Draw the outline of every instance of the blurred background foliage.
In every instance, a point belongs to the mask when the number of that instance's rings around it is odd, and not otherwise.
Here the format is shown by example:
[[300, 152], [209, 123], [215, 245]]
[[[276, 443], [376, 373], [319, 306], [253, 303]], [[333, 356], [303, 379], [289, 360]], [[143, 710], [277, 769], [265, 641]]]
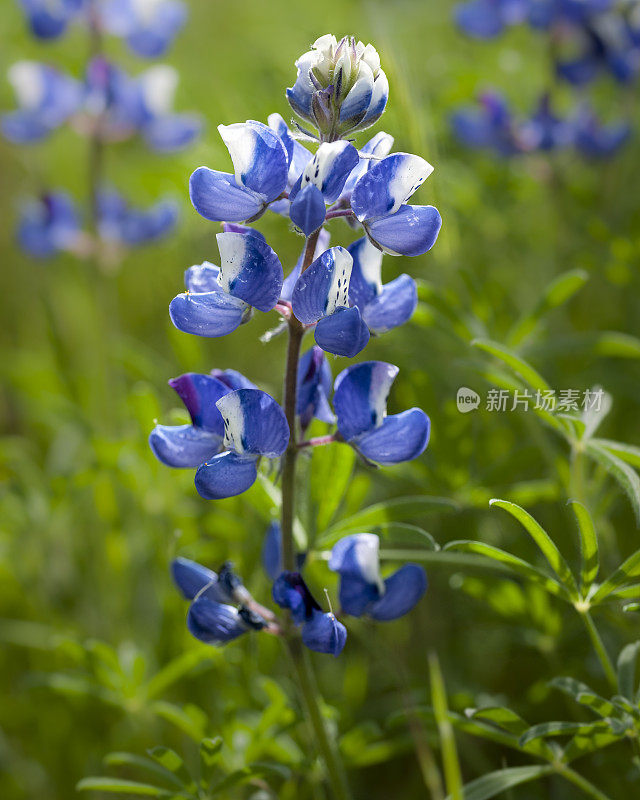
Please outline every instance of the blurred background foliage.
[[[168, 192], [182, 203], [179, 233], [157, 245], [133, 251], [107, 274], [69, 256], [42, 262], [27, 259], [15, 246], [13, 227], [20, 201], [46, 186], [62, 186], [78, 197], [87, 197], [86, 143], [66, 129], [32, 149], [0, 142], [2, 290], [0, 612], [0, 668], [4, 698], [0, 708], [0, 782], [3, 799], [67, 800], [81, 777], [106, 771], [101, 759], [110, 751], [144, 752], [158, 743], [176, 749], [195, 770], [202, 737], [223, 737], [220, 779], [249, 764], [268, 762], [294, 770], [222, 786], [222, 796], [255, 797], [319, 797], [313, 746], [299, 716], [279, 642], [268, 636], [248, 637], [220, 652], [197, 644], [184, 629], [185, 606], [170, 582], [167, 563], [178, 553], [214, 566], [230, 557], [257, 598], [268, 602], [270, 588], [259, 564], [263, 535], [273, 512], [273, 488], [267, 479], [240, 498], [211, 504], [196, 496], [192, 471], [170, 471], [155, 461], [145, 441], [154, 420], [180, 422], [183, 413], [166, 380], [183, 372], [234, 367], [279, 397], [285, 341], [257, 342], [276, 319], [261, 315], [226, 340], [203, 340], [177, 332], [168, 321], [167, 303], [181, 288], [184, 268], [216, 257], [215, 225], [200, 218], [188, 204], [187, 177], [200, 163], [226, 170], [229, 159], [215, 126], [278, 112], [290, 118], [283, 90], [294, 81], [294, 61], [320, 33], [352, 33], [378, 48], [392, 88], [382, 127], [395, 137], [395, 149], [420, 153], [437, 168], [416, 199], [437, 205], [445, 222], [434, 251], [416, 260], [385, 258], [385, 279], [407, 270], [421, 281], [421, 302], [412, 324], [370, 343], [362, 358], [393, 361], [401, 370], [390, 399], [390, 412], [418, 404], [432, 416], [432, 441], [424, 457], [411, 464], [372, 472], [352, 465], [342, 448], [324, 458], [304, 519], [318, 536], [363, 508], [395, 498], [432, 495], [452, 502], [394, 502], [368, 516], [373, 524], [397, 522], [424, 527], [440, 545], [455, 539], [482, 540], [538, 564], [542, 559], [517, 523], [487, 503], [496, 496], [521, 504], [541, 522], [573, 566], [577, 554], [568, 445], [530, 411], [458, 413], [454, 397], [462, 385], [486, 395], [503, 366], [471, 342], [480, 337], [507, 344], [516, 322], [538, 308], [541, 316], [527, 337], [511, 343], [554, 387], [584, 389], [601, 384], [613, 397], [613, 407], [598, 435], [640, 445], [639, 230], [640, 135], [611, 161], [587, 162], [570, 152], [505, 161], [461, 149], [451, 138], [449, 112], [485, 85], [499, 85], [517, 108], [528, 110], [550, 79], [542, 37], [518, 27], [488, 46], [467, 40], [453, 26], [450, 3], [325, 1], [321, 7], [285, 2], [190, 0], [190, 20], [166, 59], [180, 70], [179, 107], [199, 109], [208, 125], [199, 145], [166, 159], [130, 142], [108, 148], [106, 177], [142, 204]], [[588, 712], [548, 685], [554, 676], [571, 676], [610, 696], [586, 633], [572, 609], [534, 585], [424, 549], [431, 589], [413, 614], [388, 627], [353, 621], [342, 659], [315, 658], [330, 718], [335, 721], [356, 797], [438, 797], [430, 759], [439, 757], [437, 726], [421, 709], [430, 704], [428, 652], [437, 652], [452, 711], [507, 704], [532, 724], [556, 719], [586, 721]], [[638, 532], [629, 500], [602, 467], [587, 465], [584, 496], [598, 531], [605, 576], [637, 547]], [[88, 48], [81, 28], [46, 46], [29, 39], [17, 3], [3, 4], [2, 70], [21, 57], [48, 60], [81, 74]], [[582, 760], [581, 772], [613, 798], [640, 776], [632, 761], [632, 736]], [[464, 780], [531, 761], [519, 752], [457, 732], [458, 755]], [[637, 616], [622, 614], [618, 605], [594, 612], [612, 657], [637, 636]], [[295, 263], [297, 243], [274, 214], [258, 222], [285, 266]], [[546, 779], [514, 789], [516, 798], [581, 797], [580, 788]], [[612, 118], [631, 102], [604, 79], [596, 88], [597, 107]], [[576, 269], [575, 295], [539, 306], [551, 280]], [[335, 595], [334, 577], [317, 557], [309, 567], [310, 583]], [[111, 39], [106, 49], [134, 73], [146, 67]], [[126, 778], [137, 765], [115, 756], [116, 773]], [[0, 107], [12, 105], [8, 83], [0, 84]], [[351, 235], [338, 219], [331, 223], [341, 240]]]

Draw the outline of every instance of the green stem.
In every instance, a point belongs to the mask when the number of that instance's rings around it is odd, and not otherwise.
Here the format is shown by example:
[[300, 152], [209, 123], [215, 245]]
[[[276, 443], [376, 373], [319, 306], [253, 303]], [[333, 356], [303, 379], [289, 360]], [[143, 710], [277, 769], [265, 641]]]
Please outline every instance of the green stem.
[[558, 773], [578, 787], [586, 794], [596, 800], [609, 800], [611, 799], [589, 781], [571, 768], [567, 766], [565, 766]]
[[[281, 523], [283, 563], [284, 570], [294, 571], [296, 567], [296, 553], [293, 531], [295, 515], [296, 463], [298, 452], [296, 417], [297, 391], [297, 372], [304, 327], [293, 314], [289, 320], [289, 333], [284, 386], [284, 410], [290, 431], [290, 440], [283, 458]], [[314, 734], [314, 739], [325, 766], [327, 775], [335, 800], [350, 800], [350, 794], [343, 766], [338, 753], [328, 732], [320, 709], [318, 688], [310, 661], [298, 633], [289, 622], [285, 629], [285, 635], [295, 674], [306, 712]], [[312, 263], [320, 229], [307, 238], [301, 272], [305, 271]]]
[[586, 628], [604, 671], [611, 688], [615, 690], [617, 687], [617, 678], [615, 669], [589, 611], [587, 610], [580, 612]]

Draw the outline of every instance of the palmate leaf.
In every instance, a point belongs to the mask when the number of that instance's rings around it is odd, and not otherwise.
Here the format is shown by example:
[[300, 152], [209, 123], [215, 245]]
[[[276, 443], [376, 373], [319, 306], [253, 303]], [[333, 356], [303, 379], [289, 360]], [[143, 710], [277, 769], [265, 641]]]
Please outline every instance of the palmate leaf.
[[640, 577], [640, 548], [626, 559], [620, 567], [607, 579], [601, 584], [590, 599], [591, 605], [595, 605], [601, 602], [609, 595], [616, 590], [630, 583], [634, 583], [636, 578]]
[[552, 760], [556, 757], [553, 748], [543, 740], [535, 740], [524, 745], [520, 745], [520, 738], [530, 727], [529, 723], [509, 708], [498, 706], [475, 709], [469, 709], [464, 712], [468, 718], [485, 722], [492, 724], [514, 736], [519, 748], [548, 760]]
[[490, 505], [499, 507], [506, 511], [519, 521], [535, 542], [562, 583], [567, 589], [572, 597], [577, 598], [578, 592], [575, 579], [566, 561], [549, 535], [531, 515], [518, 505], [504, 500], [494, 499], [490, 501]]
[[520, 738], [520, 745], [523, 747], [534, 740], [552, 737], [588, 733], [592, 731], [594, 725], [599, 725], [601, 721], [595, 722], [550, 721], [548, 722], [537, 724], [528, 729]]
[[584, 726], [569, 742], [564, 749], [562, 756], [562, 761], [566, 763], [570, 762], [620, 741], [622, 737], [620, 734], [613, 732], [609, 723], [603, 720], [599, 720], [591, 724]]
[[[555, 769], [549, 765], [528, 765], [517, 767], [507, 768], [486, 774], [481, 777], [470, 782], [463, 787], [463, 800], [488, 800], [510, 789], [525, 783], [545, 777], [553, 773]], [[453, 796], [449, 795], [445, 800], [453, 800]]]
[[521, 318], [513, 328], [508, 337], [508, 346], [515, 347], [531, 334], [546, 313], [564, 304], [582, 288], [588, 279], [588, 273], [580, 269], [573, 269], [558, 276], [546, 287], [542, 296], [532, 311]]
[[541, 586], [549, 593], [569, 599], [568, 590], [552, 576], [514, 555], [495, 546], [476, 541], [466, 540], [448, 542], [443, 549], [444, 553], [455, 551], [475, 554], [495, 561], [507, 568], [508, 570]]
[[586, 452], [597, 462], [602, 465], [618, 483], [627, 495], [631, 503], [636, 520], [636, 524], [640, 526], [640, 477], [627, 463], [605, 447], [599, 444], [594, 440], [586, 442]]
[[580, 502], [576, 500], [571, 500], [567, 503], [571, 505], [577, 520], [580, 541], [581, 567], [580, 580], [582, 593], [586, 594], [597, 576], [599, 568], [599, 554], [597, 537], [591, 516], [587, 508]]
[[453, 728], [449, 719], [448, 714], [446, 691], [438, 659], [433, 652], [428, 659], [433, 710], [440, 737], [446, 786], [451, 800], [463, 800], [462, 778]]

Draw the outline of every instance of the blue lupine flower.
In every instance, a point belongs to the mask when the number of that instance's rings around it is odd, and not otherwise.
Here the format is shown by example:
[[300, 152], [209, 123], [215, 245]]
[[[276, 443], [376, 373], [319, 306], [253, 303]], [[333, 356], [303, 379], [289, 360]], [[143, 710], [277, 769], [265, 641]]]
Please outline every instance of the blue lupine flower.
[[297, 279], [292, 295], [292, 310], [299, 321], [306, 325], [315, 325], [314, 333], [316, 342], [324, 351], [339, 355], [352, 357], [364, 349], [369, 339], [369, 331], [357, 306], [349, 307], [349, 283], [353, 260], [350, 253], [343, 247], [333, 247], [323, 253]]
[[[289, 164], [288, 171], [286, 191], [290, 192], [314, 155], [309, 151], [298, 141], [294, 137], [282, 116], [276, 112], [268, 116], [269, 127], [274, 131], [281, 140], [286, 150]], [[269, 210], [289, 216], [290, 201], [287, 197], [273, 202], [269, 206]]]
[[302, 431], [306, 430], [314, 417], [328, 424], [335, 422], [335, 418], [329, 404], [329, 395], [331, 391], [332, 373], [323, 351], [319, 346], [315, 345], [305, 352], [299, 360], [297, 376], [297, 406], [296, 410]]
[[262, 214], [270, 203], [278, 199], [287, 188], [290, 163], [290, 158], [284, 143], [274, 130], [260, 122], [249, 121], [226, 126], [222, 125], [217, 127], [232, 159], [235, 174], [221, 172], [201, 166], [190, 177], [190, 196], [195, 209], [206, 219], [214, 221], [241, 222], [254, 220]]
[[333, 547], [329, 562], [329, 568], [340, 575], [339, 595], [342, 612], [355, 617], [367, 615], [379, 621], [390, 621], [398, 618], [409, 612], [423, 596], [427, 587], [427, 578], [424, 569], [419, 565], [412, 563], [405, 564], [383, 581], [380, 575], [379, 564], [379, 536], [369, 533], [358, 533], [344, 537]]
[[102, 0], [99, 12], [102, 27], [110, 33], [125, 39], [129, 47], [138, 55], [148, 58], [160, 57], [165, 53], [186, 21], [187, 13], [185, 4], [179, 0]]
[[[191, 424], [171, 426], [156, 425], [149, 436], [149, 443], [153, 452], [160, 461], [168, 466], [182, 468], [195, 468], [218, 453], [222, 447], [224, 435], [224, 421], [216, 404], [218, 400], [239, 387], [240, 382], [233, 371], [224, 372], [216, 371], [211, 375], [192, 373], [187, 373], [169, 381], [169, 385], [175, 390], [183, 402], [191, 418]], [[240, 376], [243, 388], [255, 388], [246, 378]]]
[[433, 167], [421, 157], [405, 153], [395, 153], [374, 164], [358, 179], [351, 196], [351, 207], [357, 219], [361, 222], [368, 237], [376, 247], [392, 255], [416, 256], [427, 252], [436, 241], [442, 222], [439, 212], [432, 206], [418, 206], [406, 205], [407, 200], [433, 171]]
[[178, 220], [178, 208], [176, 203], [170, 199], [160, 200], [145, 210], [132, 207], [122, 195], [113, 189], [101, 190], [98, 195], [98, 223], [100, 236], [105, 241], [120, 243], [129, 246], [141, 245], [161, 238], [172, 232]]
[[45, 194], [37, 200], [29, 203], [23, 209], [18, 227], [17, 234], [19, 244], [29, 254], [38, 257], [47, 257], [61, 251], [74, 251], [77, 247], [81, 231], [79, 215], [73, 200], [65, 192], [57, 191]]
[[381, 159], [388, 155], [393, 145], [394, 139], [391, 135], [381, 131], [375, 135], [359, 149], [358, 153], [359, 157], [359, 162], [351, 172], [346, 181], [341, 194], [337, 201], [337, 205], [349, 206], [352, 192], [358, 180], [376, 161]]
[[364, 322], [370, 330], [376, 333], [383, 333], [407, 322], [417, 307], [417, 289], [415, 281], [408, 274], [403, 274], [389, 283], [383, 285], [381, 279], [382, 252], [371, 244], [365, 236], [354, 242], [347, 248], [354, 260], [349, 285], [349, 296], [351, 303], [359, 308]]
[[359, 156], [355, 147], [344, 140], [321, 144], [316, 153], [299, 176], [289, 195], [291, 220], [308, 236], [324, 223], [326, 211], [325, 206], [336, 202], [342, 193], [346, 180], [359, 162]]
[[581, 154], [587, 157], [598, 158], [607, 158], [615, 154], [628, 140], [631, 134], [631, 126], [625, 122], [612, 123], [608, 125], [602, 124], [588, 107], [582, 107], [573, 119], [575, 143], [576, 147]]
[[45, 39], [55, 39], [64, 33], [68, 25], [83, 7], [85, 0], [20, 0], [20, 4], [25, 13], [32, 34], [38, 38]]
[[332, 613], [325, 613], [313, 597], [302, 577], [299, 573], [285, 571], [280, 574], [274, 582], [272, 591], [273, 599], [279, 606], [290, 610], [293, 621], [298, 625], [302, 626], [301, 634], [303, 643], [310, 649], [317, 652], [331, 654], [337, 657], [342, 651], [346, 642], [347, 634], [346, 629], [343, 624], [338, 621]]
[[298, 71], [296, 83], [286, 91], [288, 101], [296, 114], [316, 127], [321, 133], [342, 136], [370, 127], [380, 118], [387, 104], [389, 89], [387, 78], [380, 66], [380, 59], [376, 49], [350, 37], [344, 37], [338, 42], [335, 36], [328, 34], [316, 39], [310, 51], [302, 55], [295, 63]]
[[244, 233], [228, 231], [216, 235], [222, 263], [219, 268], [207, 262], [190, 268], [184, 273], [187, 292], [177, 296], [170, 304], [170, 317], [177, 328], [185, 332], [207, 337], [218, 337], [230, 333], [249, 318], [252, 307], [267, 312], [274, 308], [279, 299], [283, 283], [283, 271], [280, 261], [261, 234], [248, 227]]
[[345, 441], [351, 445], [367, 460], [383, 464], [392, 464], [414, 459], [424, 451], [428, 443], [430, 431], [430, 420], [421, 409], [413, 408], [398, 414], [387, 416], [386, 405], [390, 388], [399, 370], [396, 366], [381, 361], [369, 361], [350, 366], [337, 376], [335, 383], [333, 403], [339, 432]]
[[522, 22], [527, 18], [530, 8], [530, 0], [470, 0], [457, 6], [455, 12], [456, 22], [463, 32], [472, 37], [482, 39], [490, 39], [502, 33], [505, 27]]
[[[191, 601], [187, 617], [187, 627], [194, 637], [208, 644], [223, 645], [251, 630], [261, 630], [269, 627], [269, 619], [257, 610], [249, 593], [238, 576], [232, 572], [228, 564], [224, 564], [219, 574], [189, 559], [177, 558], [172, 562], [171, 569], [174, 581], [185, 598]], [[258, 607], [262, 612], [267, 610]]]
[[469, 147], [482, 149], [487, 148], [491, 149], [503, 156], [509, 156], [521, 152], [521, 144], [518, 138], [515, 124], [511, 113], [505, 100], [499, 93], [492, 91], [483, 93], [479, 98], [480, 108], [462, 109], [453, 114], [451, 120], [454, 133], [461, 143]]
[[203, 123], [199, 115], [185, 112], [177, 113], [173, 111], [175, 94], [179, 80], [177, 70], [167, 65], [156, 65], [143, 72], [137, 79], [140, 94], [141, 116], [141, 133], [149, 147], [159, 152], [171, 152], [183, 149], [190, 145], [201, 133]]
[[252, 486], [257, 477], [257, 465], [260, 457], [277, 458], [285, 451], [289, 440], [289, 428], [283, 411], [271, 396], [259, 389], [240, 389], [227, 394], [216, 403], [224, 421], [224, 445], [227, 450], [202, 463], [196, 472], [195, 483], [198, 493], [206, 499], [219, 499], [234, 496], [243, 492]]
[[[282, 537], [281, 528], [279, 522], [273, 521], [268, 527], [266, 531], [261, 554], [263, 568], [272, 581], [276, 580], [283, 570], [282, 555]], [[306, 560], [306, 553], [300, 551], [296, 556], [297, 569], [301, 570]]]
[[[295, 285], [300, 275], [305, 253], [303, 249], [294, 268], [284, 280], [281, 295], [281, 300], [290, 303]], [[316, 261], [324, 251], [328, 249], [331, 237], [329, 232], [323, 228], [319, 233], [313, 257]]]
[[547, 29], [557, 26], [578, 25], [583, 24], [593, 15], [607, 11], [613, 6], [613, 0], [530, 0], [530, 9], [528, 20], [533, 27], [541, 29]]
[[51, 66], [32, 61], [19, 61], [12, 65], [8, 72], [8, 78], [14, 91], [18, 106], [17, 110], [3, 114], [0, 123], [3, 135], [12, 142], [20, 144], [38, 142], [62, 125], [78, 110], [81, 102], [82, 92], [80, 84], [74, 79]]

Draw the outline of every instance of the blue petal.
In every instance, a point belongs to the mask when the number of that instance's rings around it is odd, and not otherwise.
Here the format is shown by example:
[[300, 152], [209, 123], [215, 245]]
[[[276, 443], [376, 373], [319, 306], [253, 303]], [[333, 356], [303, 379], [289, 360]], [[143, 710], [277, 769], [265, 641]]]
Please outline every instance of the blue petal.
[[342, 103], [340, 110], [339, 120], [341, 124], [341, 129], [351, 126], [355, 126], [362, 121], [369, 108], [373, 94], [374, 84], [374, 77], [371, 68], [364, 62], [360, 62], [360, 66], [358, 78]]
[[322, 319], [317, 323], [314, 334], [316, 343], [326, 352], [351, 358], [355, 356], [365, 348], [370, 338], [369, 330], [363, 319], [360, 311], [357, 306], [350, 308], [342, 307], [338, 308], [329, 316]]
[[154, 118], [144, 127], [143, 135], [148, 145], [154, 150], [160, 152], [173, 152], [187, 147], [200, 135], [203, 125], [202, 120], [198, 115], [186, 114], [168, 114]]
[[386, 402], [392, 384], [399, 371], [396, 366], [380, 361], [361, 362], [348, 368], [337, 376], [334, 386], [335, 391], [333, 401], [338, 420], [338, 429], [344, 439], [348, 441], [355, 437], [372, 429], [381, 424], [386, 414]]
[[405, 153], [395, 153], [374, 164], [360, 177], [351, 195], [351, 207], [359, 221], [370, 220], [393, 214], [400, 208], [433, 171], [433, 167], [421, 157]]
[[187, 626], [191, 634], [196, 638], [208, 644], [221, 645], [231, 641], [247, 631], [247, 627], [236, 608], [229, 605], [218, 603], [205, 596], [201, 596], [194, 600], [189, 609], [187, 617]]
[[215, 369], [210, 372], [216, 379], [220, 381], [232, 391], [243, 388], [253, 389], [257, 388], [253, 383], [239, 372], [232, 369], [223, 370]]
[[283, 571], [275, 579], [272, 589], [272, 597], [276, 604], [291, 611], [292, 619], [296, 624], [300, 624], [310, 619], [314, 611], [319, 611], [320, 607], [315, 600], [302, 577], [298, 572]]
[[360, 156], [360, 160], [357, 166], [353, 169], [346, 182], [342, 192], [341, 198], [350, 198], [352, 192], [358, 180], [368, 169], [375, 161], [371, 159], [362, 157], [365, 155], [373, 155], [379, 158], [386, 156], [390, 151], [394, 141], [393, 137], [382, 131], [371, 138], [359, 151]]
[[77, 209], [73, 200], [63, 192], [56, 191], [44, 195], [36, 201], [29, 203], [22, 211], [17, 232], [17, 236], [20, 246], [29, 254], [38, 257], [48, 257], [61, 250], [72, 250], [80, 234], [80, 224]]
[[218, 574], [196, 562], [179, 556], [171, 562], [171, 568], [172, 578], [185, 599], [192, 600], [200, 593], [211, 600], [218, 602], [228, 602], [228, 597], [225, 592], [220, 590], [218, 583]]
[[39, 141], [46, 137], [52, 130], [50, 126], [45, 123], [40, 113], [36, 112], [20, 110], [3, 114], [0, 120], [0, 128], [5, 138], [9, 141], [15, 144], [26, 144]]
[[220, 268], [206, 261], [201, 264], [190, 267], [185, 271], [185, 286], [188, 292], [195, 293], [222, 292], [218, 279]]
[[359, 130], [362, 130], [373, 125], [382, 115], [387, 105], [389, 93], [389, 85], [388, 80], [384, 71], [380, 70], [375, 80], [374, 84], [373, 91], [368, 109], [364, 117], [358, 126]]
[[302, 640], [304, 645], [311, 650], [317, 652], [331, 654], [336, 657], [341, 653], [346, 643], [347, 633], [345, 626], [334, 617], [333, 613], [325, 613], [316, 610], [309, 621], [305, 622], [302, 628]]
[[321, 254], [297, 280], [292, 293], [292, 306], [295, 316], [305, 324], [313, 324], [324, 316], [331, 314], [338, 308], [348, 306], [349, 281], [352, 265], [352, 257], [344, 247], [333, 247]]
[[261, 236], [240, 233], [224, 232], [216, 235], [221, 258], [219, 283], [222, 289], [237, 298], [243, 300], [263, 312], [268, 312], [275, 306], [280, 296], [284, 277], [282, 266], [276, 254]]
[[289, 166], [287, 152], [283, 143], [277, 134], [269, 127], [259, 122], [249, 121], [226, 126], [220, 125], [218, 129], [230, 153], [234, 166], [236, 182], [255, 192], [268, 203], [274, 200], [286, 189]]
[[477, 148], [482, 148], [491, 146], [494, 143], [495, 133], [494, 127], [484, 112], [474, 109], [465, 109], [455, 112], [451, 117], [451, 126], [456, 137], [460, 142], [468, 147]]
[[200, 496], [206, 499], [221, 499], [235, 496], [242, 493], [251, 487], [257, 478], [256, 458], [252, 456], [242, 456], [230, 451], [215, 456], [199, 466], [195, 478], [195, 485]]
[[339, 597], [342, 614], [358, 617], [362, 616], [366, 612], [370, 605], [378, 599], [380, 595], [378, 589], [375, 585], [354, 576], [348, 576], [341, 578], [339, 589]]
[[297, 405], [296, 412], [300, 419], [300, 424], [303, 430], [307, 428], [314, 416], [327, 423], [332, 423], [336, 420], [329, 406], [328, 398], [331, 388], [331, 370], [321, 347], [315, 346], [305, 352], [299, 361], [297, 375]]
[[298, 190], [302, 189], [309, 184], [315, 185], [322, 193], [326, 204], [331, 204], [338, 199], [349, 175], [359, 162], [358, 152], [354, 146], [343, 140], [321, 144], [313, 158], [307, 165], [301, 176], [299, 188], [294, 187], [290, 194], [290, 200], [294, 199]]
[[424, 569], [417, 564], [409, 563], [400, 568], [384, 581], [385, 587], [385, 592], [381, 598], [372, 604], [368, 611], [369, 615], [379, 621], [388, 621], [396, 619], [409, 612], [423, 596], [427, 587], [427, 578]]
[[179, 330], [196, 335], [207, 337], [217, 337], [225, 335], [235, 330], [242, 322], [248, 307], [243, 301], [221, 291], [214, 291], [200, 294], [183, 293], [174, 298], [170, 304], [169, 311], [172, 322]]
[[295, 197], [295, 198], [290, 204], [289, 211], [289, 215], [293, 223], [304, 232], [305, 236], [309, 236], [322, 225], [325, 219], [326, 211], [324, 198], [320, 190], [314, 184], [307, 184]]
[[429, 440], [430, 428], [430, 420], [421, 409], [413, 408], [395, 415], [387, 416], [379, 427], [363, 434], [352, 442], [363, 456], [372, 461], [382, 464], [393, 464], [411, 460], [417, 458], [425, 449]]
[[288, 184], [291, 186], [301, 174], [313, 156], [302, 144], [293, 137], [286, 123], [280, 114], [275, 113], [268, 116], [268, 120], [269, 126], [275, 131], [282, 141], [286, 149], [289, 163]]
[[353, 264], [349, 287], [349, 298], [352, 303], [359, 306], [362, 311], [367, 304], [372, 302], [382, 290], [381, 277], [382, 254], [379, 249], [373, 246], [366, 236], [351, 243], [347, 248], [353, 259]]
[[380, 334], [403, 324], [409, 320], [414, 312], [418, 302], [416, 282], [409, 275], [403, 274], [383, 287], [382, 292], [375, 297], [363, 310], [363, 318], [370, 330]]
[[196, 211], [208, 220], [216, 221], [242, 222], [260, 214], [264, 209], [264, 201], [253, 192], [243, 186], [237, 184], [233, 175], [212, 170], [206, 167], [198, 167], [190, 177], [189, 188], [191, 201]]
[[340, 539], [332, 549], [329, 564], [331, 570], [339, 573], [341, 577], [339, 595], [343, 612], [355, 616], [361, 616], [367, 609], [370, 603], [378, 599], [384, 587], [379, 572], [379, 536], [369, 533], [350, 534]]
[[427, 252], [435, 244], [442, 224], [441, 216], [434, 206], [418, 206], [404, 205], [394, 214], [365, 225], [365, 229], [372, 242], [386, 253], [393, 255], [418, 256]]
[[218, 453], [222, 444], [222, 437], [218, 435], [195, 427], [191, 425], [172, 426], [156, 425], [149, 437], [149, 444], [156, 457], [165, 465], [176, 468], [195, 468]]
[[266, 532], [262, 550], [262, 562], [265, 572], [274, 582], [282, 571], [282, 541], [280, 525], [277, 521], [273, 521], [269, 526]]
[[215, 404], [222, 397], [230, 391], [224, 383], [211, 375], [192, 373], [186, 373], [176, 378], [169, 380], [169, 384], [176, 392], [183, 402], [190, 415], [193, 425], [223, 437], [224, 429], [224, 424], [220, 413]]
[[[300, 274], [306, 248], [303, 248], [296, 265], [289, 275], [285, 278], [281, 295], [281, 299], [290, 302], [294, 286]], [[330, 233], [323, 228], [319, 234], [314, 254], [314, 261], [328, 248], [330, 241]]]
[[500, 4], [489, 0], [472, 0], [457, 7], [455, 15], [458, 26], [467, 34], [475, 38], [484, 39], [494, 38], [504, 30], [504, 23], [500, 10]]
[[286, 95], [287, 99], [295, 113], [304, 119], [313, 122], [312, 109], [312, 96], [314, 91], [314, 87], [309, 76], [310, 68], [315, 60], [315, 53], [307, 52], [296, 61], [297, 73], [297, 78], [294, 86], [286, 89]]
[[263, 455], [273, 458], [280, 456], [286, 448], [289, 440], [289, 428], [283, 411], [276, 401], [267, 393], [257, 389], [240, 389], [223, 396], [216, 404], [225, 422], [225, 445], [239, 454]]

